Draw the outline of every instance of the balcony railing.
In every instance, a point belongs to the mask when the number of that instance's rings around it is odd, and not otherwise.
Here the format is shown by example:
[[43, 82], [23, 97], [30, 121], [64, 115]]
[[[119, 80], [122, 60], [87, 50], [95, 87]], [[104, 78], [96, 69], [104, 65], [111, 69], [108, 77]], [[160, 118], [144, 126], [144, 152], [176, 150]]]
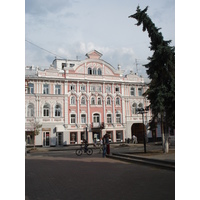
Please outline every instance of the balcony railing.
[[101, 123], [97, 122], [97, 123], [94, 122], [91, 123], [91, 127], [92, 129], [96, 128], [100, 129], [104, 129], [104, 122]]

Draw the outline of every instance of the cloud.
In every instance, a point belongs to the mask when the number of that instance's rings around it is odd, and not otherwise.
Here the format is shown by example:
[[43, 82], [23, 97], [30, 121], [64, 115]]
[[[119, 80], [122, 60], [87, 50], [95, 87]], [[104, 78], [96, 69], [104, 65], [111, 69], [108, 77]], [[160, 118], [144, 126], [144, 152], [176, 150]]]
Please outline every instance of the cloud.
[[71, 7], [72, 5], [71, 1], [69, 0], [49, 0], [51, 1], [47, 0], [26, 0], [25, 3], [25, 13], [37, 16], [45, 15], [49, 13], [56, 13], [61, 11], [67, 7]]

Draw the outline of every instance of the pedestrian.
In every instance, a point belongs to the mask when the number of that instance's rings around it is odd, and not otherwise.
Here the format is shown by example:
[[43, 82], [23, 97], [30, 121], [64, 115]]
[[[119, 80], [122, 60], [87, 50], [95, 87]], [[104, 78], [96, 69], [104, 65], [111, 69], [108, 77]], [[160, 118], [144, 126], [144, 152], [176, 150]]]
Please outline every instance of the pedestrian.
[[103, 147], [103, 152], [102, 156], [105, 157], [106, 155], [106, 145], [107, 147], [106, 143], [106, 139], [107, 135], [105, 134], [102, 139]]
[[100, 147], [99, 152], [100, 154], [103, 150], [103, 142], [101, 137], [100, 140]]
[[107, 141], [106, 139], [107, 146], [106, 151], [107, 149], [107, 154], [110, 155], [110, 144], [109, 139], [110, 141], [110, 135], [107, 135]]

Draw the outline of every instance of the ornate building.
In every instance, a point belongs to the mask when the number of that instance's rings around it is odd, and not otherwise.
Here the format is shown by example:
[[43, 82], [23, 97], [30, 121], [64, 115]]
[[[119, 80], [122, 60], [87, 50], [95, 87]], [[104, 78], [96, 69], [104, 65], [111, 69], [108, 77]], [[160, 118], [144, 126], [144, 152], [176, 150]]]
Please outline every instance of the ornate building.
[[[116, 69], [108, 63], [101, 59], [102, 54], [95, 50], [86, 54], [87, 58], [83, 61], [75, 60], [55, 59], [49, 69], [42, 70], [32, 67], [26, 67], [25, 82], [26, 80], [25, 109], [25, 132], [27, 145], [34, 144], [40, 146], [53, 146], [75, 144], [80, 144], [84, 137], [91, 144], [94, 140], [98, 141], [105, 133], [109, 134], [112, 142], [122, 142], [134, 135], [138, 136], [138, 142], [143, 141], [143, 129], [149, 139], [153, 136], [147, 128], [151, 115], [150, 111], [144, 114], [144, 125], [142, 115], [136, 113], [136, 108], [140, 107], [142, 108], [148, 106], [149, 102], [141, 95], [147, 90], [147, 85], [142, 77], [137, 75], [132, 72], [130, 74], [123, 76], [123, 71], [120, 66]], [[40, 132], [35, 138], [35, 142], [33, 133], [35, 125], [38, 121], [41, 125]]]

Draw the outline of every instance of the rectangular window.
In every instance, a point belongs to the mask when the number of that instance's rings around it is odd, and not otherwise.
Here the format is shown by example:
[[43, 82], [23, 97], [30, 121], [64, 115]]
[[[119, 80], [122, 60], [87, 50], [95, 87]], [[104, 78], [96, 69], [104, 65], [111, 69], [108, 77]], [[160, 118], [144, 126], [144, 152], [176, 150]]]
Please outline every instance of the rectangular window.
[[33, 94], [34, 92], [34, 84], [33, 83], [29, 83], [28, 86], [28, 94]]
[[130, 95], [133, 96], [135, 96], [135, 91], [134, 87], [131, 87], [130, 91]]
[[76, 115], [75, 114], [71, 114], [71, 124], [75, 124], [76, 122]]
[[112, 87], [108, 86], [106, 88], [106, 93], [110, 93], [111, 92], [111, 88]]
[[85, 85], [81, 85], [80, 87], [80, 91], [86, 91], [86, 89]]
[[83, 114], [81, 116], [81, 123], [83, 124], [84, 123], [85, 125], [86, 121], [86, 116], [87, 115]]
[[107, 123], [112, 123], [112, 119], [111, 114], [107, 114]]
[[97, 86], [96, 89], [97, 92], [101, 92], [102, 90], [101, 91], [101, 86]]
[[71, 85], [70, 88], [72, 91], [75, 91], [75, 85]]
[[118, 85], [115, 89], [115, 92], [119, 92], [119, 88]]
[[55, 94], [61, 94], [61, 86], [59, 85], [55, 85]]
[[142, 96], [142, 88], [138, 88], [138, 96]]
[[62, 63], [62, 69], [63, 71], [66, 66], [66, 63]]
[[95, 91], [95, 86], [90, 86], [90, 91], [93, 92]]
[[43, 87], [43, 94], [49, 94], [49, 84], [44, 84]]
[[116, 123], [121, 123], [121, 115], [120, 114], [116, 114]]

